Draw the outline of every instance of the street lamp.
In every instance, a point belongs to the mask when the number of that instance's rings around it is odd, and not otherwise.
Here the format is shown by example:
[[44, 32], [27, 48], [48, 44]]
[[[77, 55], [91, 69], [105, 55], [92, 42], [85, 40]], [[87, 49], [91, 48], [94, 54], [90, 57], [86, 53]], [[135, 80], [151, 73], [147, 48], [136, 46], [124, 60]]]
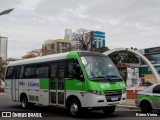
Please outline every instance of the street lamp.
[[2, 15], [9, 14], [14, 8], [6, 10], [5, 10], [1, 12], [0, 13], [0, 17]]

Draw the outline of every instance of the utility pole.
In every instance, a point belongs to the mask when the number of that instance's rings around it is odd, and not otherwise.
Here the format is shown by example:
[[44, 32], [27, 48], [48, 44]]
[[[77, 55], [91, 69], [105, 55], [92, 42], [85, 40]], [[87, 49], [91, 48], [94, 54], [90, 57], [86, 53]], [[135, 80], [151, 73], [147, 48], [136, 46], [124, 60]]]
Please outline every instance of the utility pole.
[[8, 9], [1, 12], [0, 11], [0, 16], [3, 15], [9, 14], [10, 12], [14, 10], [14, 8], [10, 9]]

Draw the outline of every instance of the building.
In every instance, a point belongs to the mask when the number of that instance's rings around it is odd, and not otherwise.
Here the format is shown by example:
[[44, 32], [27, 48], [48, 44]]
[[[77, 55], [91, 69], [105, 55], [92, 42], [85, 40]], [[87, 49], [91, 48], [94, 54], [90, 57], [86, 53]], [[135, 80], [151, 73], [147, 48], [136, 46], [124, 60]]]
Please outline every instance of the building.
[[72, 34], [73, 36], [72, 29], [65, 29], [65, 34], [64, 39], [67, 40], [72, 40]]
[[71, 40], [71, 49], [75, 51], [79, 51], [81, 46], [81, 43], [77, 40], [75, 40], [74, 36], [74, 32], [72, 32], [72, 29], [65, 29], [65, 34], [64, 39], [67, 40]]
[[[152, 63], [159, 74], [160, 74], [160, 47], [155, 47], [151, 48], [148, 48], [139, 50], [144, 56], [148, 58], [148, 60]], [[151, 71], [148, 66], [147, 64], [146, 66], [146, 64], [142, 62], [142, 64], [140, 70], [140, 76], [143, 76], [146, 82], [156, 83], [154, 82], [156, 82]]]
[[70, 40], [58, 39], [56, 40], [52, 40], [51, 42], [51, 40], [47, 42], [45, 41], [43, 45], [42, 46], [42, 55], [46, 55], [60, 53], [66, 52], [71, 50], [71, 41]]
[[92, 31], [93, 33], [92, 32], [93, 41], [92, 46], [93, 44], [93, 49], [104, 47], [105, 47], [105, 33], [104, 32], [96, 31]]
[[8, 39], [9, 38], [5, 37], [0, 36], [0, 58], [2, 58], [4, 60], [8, 59], [7, 58], [7, 53], [8, 43]]
[[[97, 48], [105, 47], [105, 33], [100, 31], [90, 31], [91, 35], [90, 39], [91, 38], [92, 39], [91, 42], [93, 42], [89, 45], [92, 45], [89, 47], [93, 49], [93, 50]], [[81, 50], [81, 48], [82, 44], [77, 40], [75, 40], [74, 35], [76, 33], [72, 32], [72, 29], [65, 29], [65, 34], [64, 39], [71, 40], [71, 44], [72, 50], [79, 50], [77, 51]]]
[[74, 36], [74, 32], [72, 32], [72, 29], [65, 29], [65, 34], [64, 39], [67, 40], [71, 40], [71, 49], [75, 51], [79, 51], [80, 49], [81, 43], [77, 40], [75, 40]]

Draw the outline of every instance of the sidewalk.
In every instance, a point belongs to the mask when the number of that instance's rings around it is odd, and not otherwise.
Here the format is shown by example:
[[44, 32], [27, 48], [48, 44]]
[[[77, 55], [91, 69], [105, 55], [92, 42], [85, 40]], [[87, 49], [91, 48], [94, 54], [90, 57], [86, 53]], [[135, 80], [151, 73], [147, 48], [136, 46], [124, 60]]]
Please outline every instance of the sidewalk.
[[125, 105], [134, 106], [135, 106], [135, 99], [126, 99]]
[[135, 105], [135, 99], [126, 99], [126, 102], [123, 104], [117, 106], [120, 107], [132, 109], [137, 109], [137, 107]]
[[4, 92], [0, 92], [0, 95], [4, 95]]

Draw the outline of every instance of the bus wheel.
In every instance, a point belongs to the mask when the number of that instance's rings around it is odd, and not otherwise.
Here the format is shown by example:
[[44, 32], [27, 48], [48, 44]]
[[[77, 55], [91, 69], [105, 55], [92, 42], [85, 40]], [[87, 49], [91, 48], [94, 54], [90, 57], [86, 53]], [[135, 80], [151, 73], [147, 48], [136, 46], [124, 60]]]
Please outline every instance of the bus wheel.
[[74, 117], [78, 117], [80, 115], [81, 107], [81, 106], [78, 100], [71, 100], [69, 105], [69, 109], [68, 107], [70, 114]]
[[151, 104], [149, 102], [145, 101], [143, 101], [140, 105], [141, 111], [144, 113], [150, 113], [152, 110]]
[[22, 100], [21, 101], [21, 105], [23, 109], [27, 109], [29, 105], [28, 100], [26, 96], [23, 96]]
[[106, 115], [110, 115], [114, 113], [116, 106], [108, 106], [104, 108], [103, 111]]

